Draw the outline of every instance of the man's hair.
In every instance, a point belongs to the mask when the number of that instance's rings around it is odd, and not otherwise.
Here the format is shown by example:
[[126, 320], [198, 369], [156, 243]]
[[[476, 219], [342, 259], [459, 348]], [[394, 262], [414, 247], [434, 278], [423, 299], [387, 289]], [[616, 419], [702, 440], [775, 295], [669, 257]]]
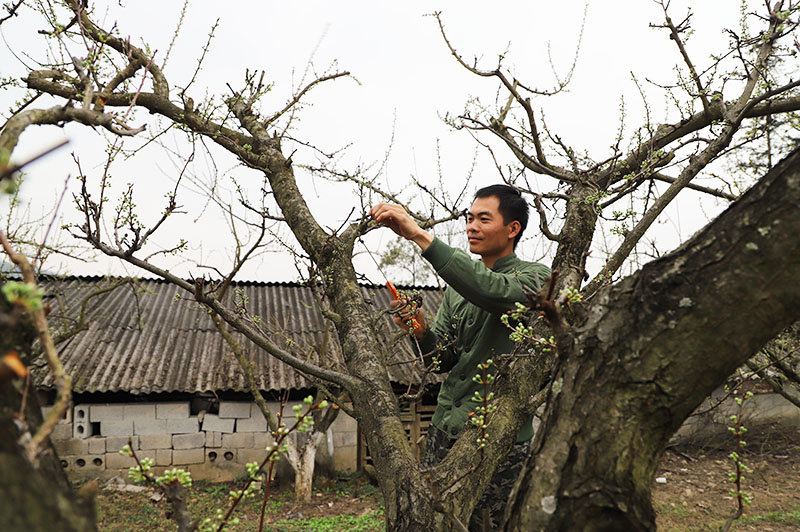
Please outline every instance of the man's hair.
[[496, 184], [479, 189], [474, 195], [474, 199], [489, 197], [493, 196], [498, 198], [499, 202], [498, 209], [503, 218], [504, 225], [508, 225], [515, 220], [519, 222], [521, 227], [519, 232], [515, 237], [513, 245], [516, 247], [523, 233], [527, 226], [529, 217], [529, 207], [526, 201], [522, 197], [520, 192], [516, 189], [510, 186], [503, 184]]

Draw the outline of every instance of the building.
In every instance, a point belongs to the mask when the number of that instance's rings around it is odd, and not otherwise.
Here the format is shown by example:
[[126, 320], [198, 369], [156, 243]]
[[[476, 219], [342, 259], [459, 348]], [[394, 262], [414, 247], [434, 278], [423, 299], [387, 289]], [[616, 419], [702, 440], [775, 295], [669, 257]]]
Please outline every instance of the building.
[[[134, 461], [117, 452], [130, 440], [139, 457], [152, 457], [157, 467], [181, 467], [191, 472], [196, 479], [227, 480], [243, 474], [245, 463], [262, 460], [271, 441], [263, 415], [253, 403], [240, 366], [204, 308], [176, 287], [160, 280], [129, 280], [94, 277], [51, 278], [43, 282], [53, 310], [48, 318], [56, 336], [67, 337], [57, 345], [66, 372], [73, 377], [73, 408], [57, 427], [52, 438], [65, 468], [73, 478], [123, 476]], [[226, 295], [228, 304], [237, 304], [256, 320], [258, 327], [284, 348], [318, 363], [322, 357], [329, 357], [333, 365], [343, 365], [337, 337], [317, 307], [312, 289], [297, 283], [235, 283]], [[257, 386], [275, 409], [285, 397], [287, 415], [293, 415], [290, 407], [314, 391], [313, 383], [292, 368], [271, 357], [239, 333], [233, 333], [254, 366]], [[341, 412], [327, 434], [327, 441], [318, 452], [319, 468], [356, 471], [370, 459], [356, 422]], [[391, 344], [398, 331], [385, 310], [392, 296], [385, 287], [361, 286], [366, 301], [375, 309], [380, 339], [388, 354], [400, 362], [414, 359], [410, 343], [404, 340]], [[430, 391], [414, 401], [401, 401], [409, 437], [417, 442], [425, 433], [435, 402], [435, 381]], [[400, 363], [389, 366], [390, 377], [400, 396], [421, 381], [420, 364]], [[53, 379], [44, 363], [33, 364], [34, 382], [48, 405], [54, 401]], [[434, 314], [442, 297], [439, 289], [422, 289], [425, 309]]]

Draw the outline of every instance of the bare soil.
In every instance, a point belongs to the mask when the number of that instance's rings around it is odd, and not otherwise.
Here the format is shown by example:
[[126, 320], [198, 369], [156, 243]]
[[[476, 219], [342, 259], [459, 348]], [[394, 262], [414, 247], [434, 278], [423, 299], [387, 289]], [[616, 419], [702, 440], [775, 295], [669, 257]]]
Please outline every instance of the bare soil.
[[[668, 450], [662, 459], [656, 477], [665, 479], [666, 483], [656, 483], [653, 490], [658, 529], [666, 532], [720, 531], [728, 519], [737, 509], [737, 500], [730, 492], [733, 486], [728, 477], [735, 469], [729, 454], [734, 449], [725, 442], [716, 444], [710, 442], [703, 446], [683, 447]], [[745, 476], [742, 487], [753, 496], [752, 503], [745, 506], [743, 515], [729, 529], [738, 531], [783, 532], [800, 530], [800, 431], [778, 433], [768, 430], [749, 432], [747, 449], [742, 453], [743, 462], [752, 470]]]
[[[656, 475], [664, 481], [654, 483], [654, 503], [659, 531], [665, 532], [719, 532], [737, 506], [736, 499], [729, 493], [733, 485], [727, 479], [734, 466], [728, 455], [732, 449], [724, 439], [721, 443], [709, 442], [702, 446], [670, 448], [665, 454]], [[781, 532], [800, 531], [800, 431], [785, 433], [754, 431], [747, 449], [743, 454], [743, 460], [752, 470], [744, 480], [743, 489], [753, 495], [753, 503], [745, 507], [743, 516], [734, 522], [730, 529], [736, 531]], [[321, 485], [309, 503], [294, 501], [291, 490], [276, 490], [268, 505], [265, 530], [296, 531], [357, 531], [369, 532], [382, 530], [382, 509], [379, 492], [362, 476], [340, 478]], [[140, 530], [175, 530], [175, 526], [163, 518], [168, 509], [165, 502], [150, 502], [148, 493], [124, 493], [101, 490], [98, 498], [99, 528], [102, 532]], [[225, 505], [228, 490], [235, 489], [234, 485], [213, 485], [197, 483], [191, 490], [190, 503], [198, 516], [211, 516], [216, 509]], [[243, 505], [239, 514], [242, 523], [231, 530], [239, 531], [257, 530], [261, 501], [252, 500]]]

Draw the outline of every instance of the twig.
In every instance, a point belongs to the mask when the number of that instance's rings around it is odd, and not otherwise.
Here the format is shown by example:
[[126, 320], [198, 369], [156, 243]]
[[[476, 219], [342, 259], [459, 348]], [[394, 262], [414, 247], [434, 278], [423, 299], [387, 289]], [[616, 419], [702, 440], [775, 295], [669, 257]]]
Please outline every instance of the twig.
[[18, 0], [15, 4], [11, 5], [6, 5], [4, 6], [8, 13], [8, 15], [0, 19], [0, 26], [6, 21], [15, 16], [17, 16], [17, 11], [23, 4], [25, 0]]
[[0, 173], [0, 180], [7, 179], [24, 167], [58, 149], [69, 143], [69, 140], [65, 139], [59, 143], [34, 156], [28, 160], [22, 163], [5, 168]]
[[33, 262], [35, 264], [39, 264], [41, 253], [46, 247], [47, 239], [57, 218], [58, 213], [68, 188], [69, 180], [71, 176], [68, 175], [65, 180], [62, 190], [55, 208], [50, 222], [40, 244], [37, 249]]
[[[40, 308], [30, 311], [34, 319], [38, 336], [54, 379], [57, 392], [57, 398], [55, 404], [31, 439], [24, 443], [28, 459], [34, 464], [39, 453], [58, 422], [62, 417], [71, 400], [71, 377], [65, 374], [52, 338], [49, 332], [44, 309]], [[16, 252], [10, 244], [4, 233], [0, 229], [0, 244], [13, 263], [20, 269], [24, 282], [36, 286], [36, 277], [32, 266], [25, 256]]]

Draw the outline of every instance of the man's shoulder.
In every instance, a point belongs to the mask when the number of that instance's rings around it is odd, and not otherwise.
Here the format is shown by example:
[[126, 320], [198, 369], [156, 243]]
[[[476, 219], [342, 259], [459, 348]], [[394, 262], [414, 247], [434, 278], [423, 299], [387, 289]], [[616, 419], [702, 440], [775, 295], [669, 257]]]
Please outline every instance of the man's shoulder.
[[549, 276], [551, 271], [549, 267], [543, 264], [536, 262], [523, 260], [515, 256], [515, 260], [508, 266], [512, 269], [521, 272], [528, 272], [540, 274], [545, 274]]
[[517, 259], [511, 266], [512, 270], [521, 281], [525, 284], [535, 286], [537, 289], [544, 285], [546, 280], [551, 276], [551, 269], [546, 265], [536, 262]]

